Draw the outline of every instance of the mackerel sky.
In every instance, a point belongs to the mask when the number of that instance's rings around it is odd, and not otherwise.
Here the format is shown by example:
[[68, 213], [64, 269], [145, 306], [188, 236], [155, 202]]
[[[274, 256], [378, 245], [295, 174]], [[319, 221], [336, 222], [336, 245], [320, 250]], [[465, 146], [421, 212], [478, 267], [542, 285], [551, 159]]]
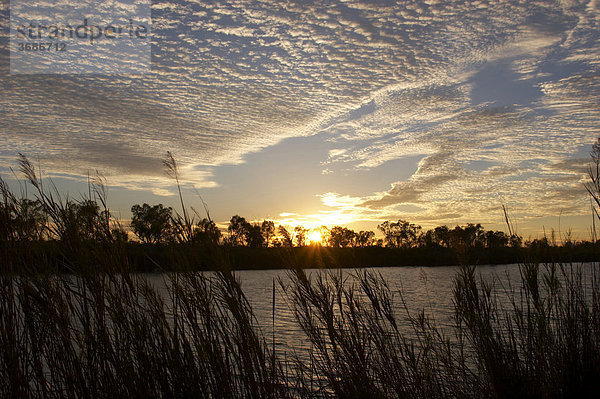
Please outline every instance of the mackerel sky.
[[144, 202], [177, 205], [173, 183], [165, 174], [161, 161], [168, 149], [179, 162], [189, 205], [201, 210], [199, 195], [206, 201], [214, 219], [224, 223], [236, 212], [251, 220], [273, 219], [289, 224], [322, 225], [345, 224], [357, 229], [374, 229], [380, 221], [404, 219], [425, 226], [479, 222], [490, 228], [502, 228], [502, 204], [506, 205], [523, 235], [537, 235], [550, 228], [572, 229], [583, 239], [591, 222], [590, 203], [584, 188], [591, 147], [600, 133], [600, 1], [254, 1], [152, 1], [152, 71], [144, 75], [10, 75], [9, 70], [9, 2], [2, 0], [0, 14], [0, 174], [15, 185], [11, 171], [19, 152], [26, 154], [72, 196], [85, 190], [86, 175], [99, 170], [107, 179], [111, 209], [127, 220], [131, 204]]

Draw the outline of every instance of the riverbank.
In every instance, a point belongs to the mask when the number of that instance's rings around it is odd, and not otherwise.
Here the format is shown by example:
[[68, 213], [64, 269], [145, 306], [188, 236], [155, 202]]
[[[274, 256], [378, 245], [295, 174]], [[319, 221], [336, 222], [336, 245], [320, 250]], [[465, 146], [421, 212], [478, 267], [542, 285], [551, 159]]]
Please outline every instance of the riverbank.
[[409, 248], [365, 247], [339, 248], [316, 246], [281, 248], [260, 248], [221, 246], [197, 246], [186, 244], [143, 244], [135, 242], [122, 243], [103, 248], [101, 244], [88, 246], [84, 245], [76, 251], [68, 251], [60, 241], [41, 241], [14, 248], [2, 248], [4, 259], [10, 259], [10, 264], [4, 265], [3, 271], [14, 272], [36, 268], [70, 271], [72, 265], [106, 268], [108, 263], [110, 269], [124, 269], [141, 272], [156, 272], [186, 270], [254, 270], [300, 268], [308, 269], [370, 267], [481, 265], [510, 264], [522, 262], [541, 263], [589, 262], [600, 261], [600, 245], [587, 242], [565, 246], [484, 248], [480, 247], [464, 248], [460, 250], [441, 246]]

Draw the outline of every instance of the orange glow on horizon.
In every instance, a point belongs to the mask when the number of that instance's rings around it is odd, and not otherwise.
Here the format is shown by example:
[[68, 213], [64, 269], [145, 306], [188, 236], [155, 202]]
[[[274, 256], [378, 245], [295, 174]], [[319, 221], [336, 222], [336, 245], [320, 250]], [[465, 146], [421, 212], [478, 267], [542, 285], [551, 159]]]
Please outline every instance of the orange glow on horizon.
[[278, 224], [291, 226], [295, 227], [300, 226], [310, 229], [318, 229], [324, 226], [330, 228], [334, 226], [344, 226], [362, 219], [358, 216], [346, 211], [319, 211], [319, 212], [311, 214], [302, 215], [294, 213], [285, 213], [279, 214], [280, 218], [273, 220]]
[[308, 235], [307, 237], [311, 244], [321, 244], [323, 239], [323, 237], [320, 230], [312, 230]]

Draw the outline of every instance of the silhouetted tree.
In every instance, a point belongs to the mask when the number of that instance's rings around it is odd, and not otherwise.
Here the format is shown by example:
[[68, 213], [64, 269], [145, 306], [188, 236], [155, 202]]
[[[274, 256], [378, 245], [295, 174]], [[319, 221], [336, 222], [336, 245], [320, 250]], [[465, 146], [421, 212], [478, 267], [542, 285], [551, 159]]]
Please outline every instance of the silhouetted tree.
[[60, 225], [56, 229], [58, 237], [63, 241], [73, 245], [81, 240], [90, 241], [94, 240], [101, 241], [105, 238], [111, 237], [110, 232], [109, 217], [108, 210], [101, 211], [98, 203], [92, 200], [84, 200], [80, 202], [76, 202], [68, 200], [63, 206], [55, 208], [56, 216], [52, 219]]
[[483, 233], [483, 238], [485, 241], [485, 246], [488, 248], [503, 248], [507, 246], [509, 242], [509, 238], [504, 232], [500, 231], [496, 231], [488, 230]]
[[268, 247], [271, 245], [271, 242], [275, 236], [275, 225], [273, 221], [264, 220], [261, 225], [261, 231], [263, 238], [265, 246]]
[[293, 247], [293, 240], [291, 235], [287, 229], [283, 226], [281, 224], [278, 228], [278, 230], [279, 240], [281, 244], [281, 246], [288, 247]]
[[123, 228], [119, 227], [116, 227], [111, 229], [111, 234], [115, 242], [120, 243], [125, 243], [129, 241], [129, 237], [127, 233]]
[[4, 233], [3, 235], [8, 239], [19, 240], [23, 241], [42, 240], [44, 233], [44, 225], [46, 218], [43, 207], [39, 200], [32, 200], [24, 198], [18, 199], [14, 198], [12, 202], [5, 199], [4, 203], [0, 204], [0, 215]]
[[248, 223], [245, 218], [238, 215], [234, 215], [230, 220], [228, 228], [229, 236], [228, 238], [229, 244], [236, 246], [242, 246], [246, 244], [246, 235]]
[[310, 231], [302, 226], [296, 226], [294, 229], [294, 239], [296, 243], [296, 246], [301, 247], [306, 246], [307, 244], [307, 234]]
[[485, 245], [484, 234], [484, 230], [480, 224], [468, 223], [465, 227], [457, 226], [449, 232], [450, 240], [450, 246], [455, 249], [460, 249], [471, 248], [477, 246], [481, 247]]
[[264, 239], [262, 234], [261, 225], [257, 223], [253, 224], [247, 223], [244, 227], [245, 240], [248, 246], [254, 248], [259, 248], [264, 246]]
[[96, 238], [95, 232], [97, 228], [102, 222], [99, 205], [94, 201], [90, 200], [86, 200], [74, 205], [71, 209], [75, 212], [76, 224], [78, 227], [80, 238], [92, 240]]
[[166, 208], [161, 204], [151, 206], [145, 203], [141, 206], [137, 204], [131, 207], [132, 216], [131, 225], [133, 232], [137, 235], [139, 239], [146, 243], [159, 243], [171, 240], [173, 234], [171, 221], [172, 217], [172, 208], [168, 207]]
[[344, 227], [339, 226], [335, 226], [331, 228], [329, 242], [331, 246], [336, 247], [345, 247], [352, 246], [356, 235], [354, 231]]
[[384, 235], [388, 246], [399, 248], [402, 247], [412, 247], [417, 245], [419, 234], [421, 230], [421, 226], [416, 225], [400, 219], [398, 222], [392, 222], [386, 221], [378, 226], [378, 228]]
[[194, 239], [202, 243], [216, 245], [219, 243], [221, 237], [221, 233], [220, 229], [216, 226], [215, 222], [206, 218], [202, 218], [197, 224], [194, 230]]
[[519, 236], [515, 234], [512, 234], [509, 238], [509, 245], [514, 248], [518, 248], [522, 247], [523, 243], [522, 237]]
[[549, 241], [547, 237], [543, 237], [539, 239], [537, 238], [530, 240], [525, 243], [525, 247], [533, 249], [545, 249], [550, 247], [551, 246]]
[[450, 237], [449, 228], [445, 225], [441, 226], [439, 226], [434, 228], [433, 233], [433, 242], [438, 245], [440, 246], [447, 247], [449, 246]]
[[435, 242], [434, 230], [429, 229], [431, 230], [428, 230], [424, 233], [420, 235], [419, 240], [419, 245], [421, 246], [430, 247], [434, 247], [439, 245]]
[[365, 247], [374, 245], [374, 241], [375, 233], [372, 231], [360, 231], [356, 236], [355, 241], [356, 239], [356, 245], [361, 247]]

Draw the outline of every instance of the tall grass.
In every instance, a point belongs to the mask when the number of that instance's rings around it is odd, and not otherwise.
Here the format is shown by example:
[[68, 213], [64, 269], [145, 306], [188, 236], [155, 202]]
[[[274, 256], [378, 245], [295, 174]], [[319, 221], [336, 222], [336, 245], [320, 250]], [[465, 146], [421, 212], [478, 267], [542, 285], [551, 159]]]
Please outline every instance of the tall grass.
[[252, 397], [371, 397], [375, 398], [538, 397], [593, 397], [600, 389], [600, 336], [598, 275], [585, 276], [578, 267], [521, 265], [521, 278], [512, 286], [502, 286], [477, 278], [475, 268], [464, 267], [456, 277], [454, 292], [455, 314], [454, 326], [443, 329], [433, 324], [424, 311], [413, 314], [392, 300], [392, 292], [380, 275], [362, 270], [349, 277], [330, 271], [309, 276], [296, 269], [282, 286], [302, 330], [314, 349], [311, 357], [297, 356], [296, 373], [284, 373], [280, 364], [284, 353], [273, 354], [234, 275], [225, 271], [210, 275], [180, 273], [165, 280], [170, 295], [169, 299], [140, 275], [108, 272], [74, 275], [42, 274], [0, 276], [0, 397]]
[[520, 285], [516, 287], [504, 287], [504, 298], [509, 300], [511, 306], [502, 306], [491, 282], [482, 281], [477, 282], [474, 268], [463, 268], [457, 277], [454, 290], [455, 308], [460, 325], [465, 331], [470, 345], [476, 353], [477, 367], [482, 371], [487, 388], [493, 396], [502, 397], [524, 396], [529, 397], [592, 397], [600, 393], [600, 309], [597, 266], [586, 273], [580, 266], [550, 264], [541, 268], [536, 264], [522, 264], [520, 268]]
[[[0, 178], [0, 397], [12, 398], [181, 397], [232, 398], [334, 397], [345, 398], [418, 398], [591, 397], [600, 392], [600, 279], [596, 269], [567, 264], [521, 264], [518, 280], [502, 285], [498, 279], [480, 279], [476, 268], [464, 266], [455, 277], [453, 295], [454, 317], [452, 326], [439, 327], [425, 311], [409, 311], [409, 299], [394, 291], [378, 273], [359, 269], [350, 275], [337, 271], [320, 271], [308, 276], [290, 254], [288, 278], [279, 282], [302, 333], [312, 348], [310, 356], [298, 355], [293, 373], [286, 373], [281, 365], [288, 354], [272, 352], [236, 277], [230, 270], [226, 254], [219, 259], [214, 275], [186, 271], [196, 260], [173, 252], [173, 261], [181, 264], [182, 272], [165, 274], [167, 294], [131, 269], [123, 247], [123, 231], [111, 215], [101, 179], [91, 180], [88, 195], [79, 199], [63, 198], [52, 184], [44, 183], [28, 160], [22, 156], [20, 166], [34, 192], [29, 197], [25, 190], [17, 197]], [[179, 242], [193, 244], [194, 221], [181, 197], [182, 215], [175, 214]], [[177, 166], [171, 156], [165, 164], [178, 183]]]
[[199, 274], [180, 274], [177, 280], [170, 279], [166, 282], [172, 299], [167, 301], [145, 279], [135, 275], [103, 273], [76, 276], [0, 276], [0, 320], [1, 326], [0, 397], [54, 397], [58, 398], [105, 397], [244, 397], [253, 398], [286, 397], [280, 367], [273, 365], [269, 351], [236, 280], [228, 273], [219, 273], [210, 278]]
[[[581, 266], [524, 264], [519, 266], [520, 279], [507, 285], [494, 278], [485, 280], [478, 278], [475, 267], [462, 267], [455, 278], [453, 296], [455, 315], [452, 327], [441, 328], [433, 323], [424, 311], [411, 313], [401, 296], [399, 305], [392, 302], [390, 290], [381, 276], [372, 272], [360, 271], [345, 278], [338, 272], [328, 272], [309, 277], [301, 270], [293, 270], [289, 284], [283, 286], [300, 327], [313, 346], [315, 353], [310, 365], [300, 364], [306, 370], [305, 377], [313, 379], [319, 390], [341, 398], [365, 397], [384, 398], [455, 398], [459, 397], [492, 398], [534, 397], [538, 398], [595, 397], [600, 390], [600, 324], [599, 279], [595, 269], [585, 272]], [[402, 323], [410, 327], [399, 328]]]
[[[20, 198], [0, 179], [1, 256], [0, 295], [0, 397], [14, 398], [149, 397], [241, 397], [254, 398], [287, 397], [280, 366], [271, 354], [247, 300], [224, 257], [217, 274], [207, 275], [185, 271], [195, 259], [173, 253], [173, 261], [180, 263], [182, 272], [166, 274], [165, 285], [169, 293], [168, 299], [160, 288], [152, 285], [141, 275], [132, 273], [124, 247], [125, 234], [108, 209], [102, 179], [90, 179], [88, 194], [78, 199], [62, 197], [50, 180], [43, 181], [29, 160], [21, 155], [20, 168], [33, 192], [29, 197], [23, 184]], [[193, 221], [184, 207], [183, 216], [175, 215], [174, 220], [181, 242], [191, 242]], [[177, 176], [176, 163], [170, 169]]]
[[[291, 282], [283, 287], [299, 324], [314, 348], [314, 359], [304, 374], [308, 379], [316, 375], [317, 390], [342, 398], [366, 397], [379, 398], [397, 397], [408, 398], [453, 397], [470, 385], [469, 376], [459, 369], [464, 363], [461, 355], [439, 329], [433, 327], [424, 313], [413, 315], [406, 313], [412, 332], [402, 328], [398, 319], [398, 310], [392, 300], [390, 290], [385, 281], [376, 273], [361, 271], [344, 278], [340, 272], [327, 272], [310, 278], [299, 268], [291, 273]], [[312, 381], [304, 381], [304, 386], [309, 385]]]
[[[20, 170], [27, 180], [21, 184], [21, 196], [15, 195], [9, 188], [6, 182], [0, 177], [0, 219], [2, 227], [0, 231], [1, 265], [1, 272], [21, 272], [50, 268], [66, 271], [85, 268], [98, 268], [120, 270], [128, 265], [123, 244], [126, 239], [126, 234], [116, 218], [112, 217], [106, 201], [106, 193], [102, 177], [98, 176], [89, 180], [88, 194], [77, 199], [62, 196], [51, 180], [43, 181], [34, 167], [27, 158], [21, 155], [19, 159]], [[27, 187], [33, 187], [33, 193], [28, 196]]]

